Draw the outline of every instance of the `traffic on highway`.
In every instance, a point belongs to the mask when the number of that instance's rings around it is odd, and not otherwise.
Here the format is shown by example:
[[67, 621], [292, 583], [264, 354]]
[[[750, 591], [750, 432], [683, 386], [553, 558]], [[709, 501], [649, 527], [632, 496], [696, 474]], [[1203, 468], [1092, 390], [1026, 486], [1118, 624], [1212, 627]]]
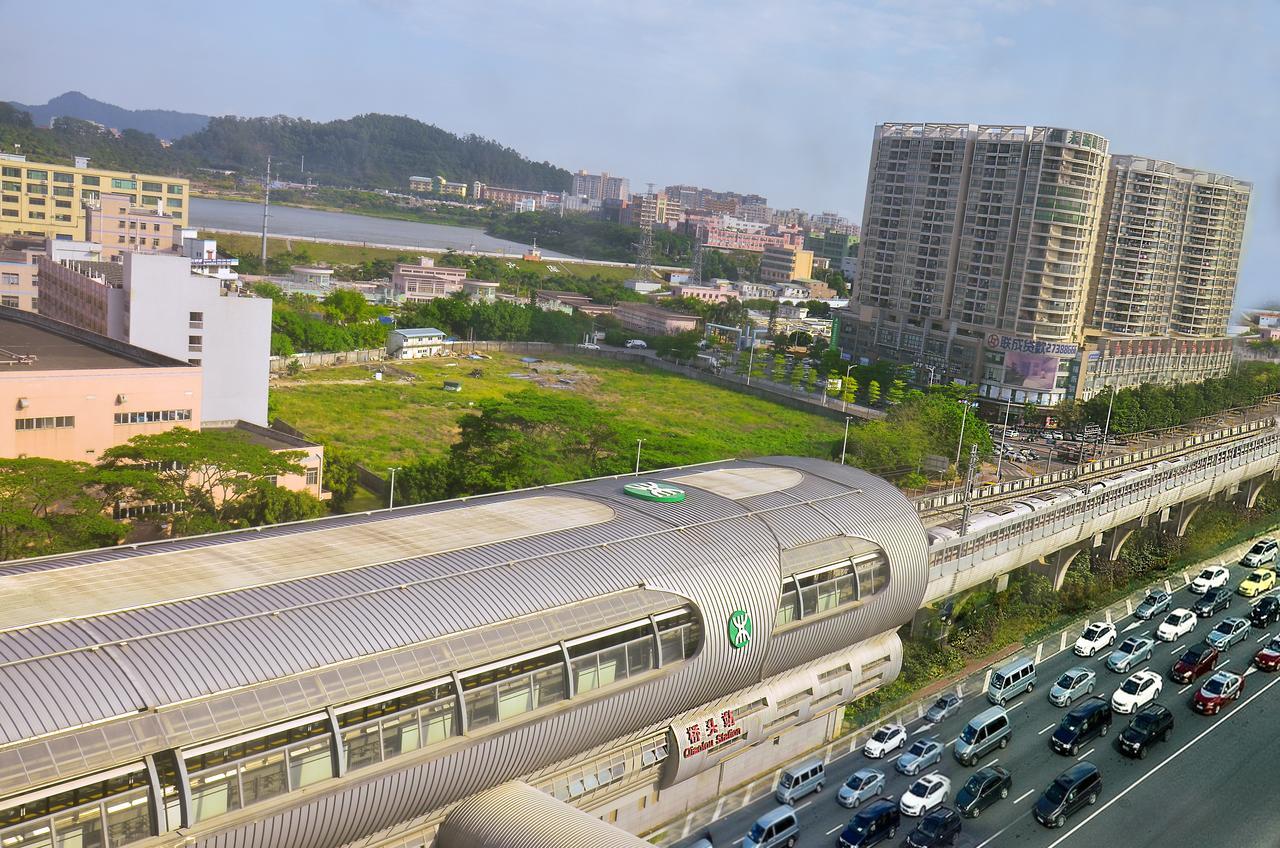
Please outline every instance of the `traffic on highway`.
[[[1280, 842], [1280, 823], [1269, 797], [1280, 755], [1280, 739], [1272, 722], [1280, 702], [1280, 605], [1274, 583], [1258, 575], [1279, 568], [1275, 539], [1262, 539], [1224, 577], [1211, 568], [1177, 591], [1153, 590], [1131, 615], [1112, 621], [1094, 621], [1069, 637], [1063, 650], [1040, 659], [1013, 656], [992, 668], [986, 695], [962, 699], [945, 691], [924, 719], [876, 729], [863, 748], [827, 763], [806, 760], [780, 772], [777, 792], [725, 816], [679, 845], [749, 848], [892, 845], [997, 848], [1004, 846], [1114, 845], [1141, 846], [1208, 845], [1272, 848]], [[1227, 599], [1225, 605], [1199, 603], [1216, 592]]]

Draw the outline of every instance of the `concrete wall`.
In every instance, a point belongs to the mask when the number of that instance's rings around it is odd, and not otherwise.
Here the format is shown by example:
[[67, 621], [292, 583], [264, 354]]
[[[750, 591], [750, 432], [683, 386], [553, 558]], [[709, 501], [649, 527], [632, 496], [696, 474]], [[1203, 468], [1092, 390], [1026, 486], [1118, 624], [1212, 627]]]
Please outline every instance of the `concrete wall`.
[[[182, 360], [198, 360], [203, 370], [203, 413], [206, 420], [242, 419], [259, 425], [267, 424], [267, 390], [272, 301], [262, 298], [225, 296], [218, 280], [191, 275], [188, 258], [156, 255], [125, 254], [125, 286], [129, 293], [129, 342]], [[191, 312], [203, 313], [202, 326], [192, 326]], [[200, 337], [199, 345], [190, 344], [190, 337]]]

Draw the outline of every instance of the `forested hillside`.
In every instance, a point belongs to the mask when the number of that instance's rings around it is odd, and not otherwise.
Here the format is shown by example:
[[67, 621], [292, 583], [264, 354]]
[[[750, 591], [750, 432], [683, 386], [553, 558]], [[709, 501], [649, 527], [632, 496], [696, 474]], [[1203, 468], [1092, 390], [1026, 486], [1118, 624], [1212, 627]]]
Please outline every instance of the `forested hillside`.
[[452, 181], [470, 182], [478, 180], [494, 185], [531, 189], [559, 190], [569, 188], [570, 172], [550, 164], [530, 161], [511, 148], [475, 135], [460, 136], [407, 117], [371, 114], [323, 123], [287, 117], [259, 118], [215, 117], [201, 130], [164, 147], [156, 137], [136, 130], [124, 130], [119, 138], [86, 121], [63, 117], [50, 129], [36, 127], [27, 113], [0, 102], [0, 149], [13, 152], [15, 144], [32, 159], [70, 162], [73, 156], [89, 155], [96, 166], [168, 174], [191, 174], [199, 168], [228, 169], [251, 175], [261, 174], [270, 153], [281, 179], [302, 181], [300, 167], [305, 156], [306, 176], [323, 185], [406, 190], [410, 175], [443, 176]]
[[47, 128], [54, 119], [73, 118], [96, 122], [108, 127], [122, 130], [132, 129], [152, 134], [160, 138], [172, 140], [201, 130], [210, 120], [210, 116], [169, 110], [151, 109], [131, 110], [97, 100], [77, 91], [70, 91], [51, 99], [45, 104], [30, 105], [12, 102], [13, 106], [30, 114], [37, 125]]

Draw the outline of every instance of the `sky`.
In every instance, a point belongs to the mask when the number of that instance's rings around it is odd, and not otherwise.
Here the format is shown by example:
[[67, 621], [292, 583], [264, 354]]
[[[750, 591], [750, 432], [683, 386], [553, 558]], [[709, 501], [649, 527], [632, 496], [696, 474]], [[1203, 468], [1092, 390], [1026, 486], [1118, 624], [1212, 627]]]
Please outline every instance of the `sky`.
[[[0, 0], [2, 19], [23, 38], [9, 39], [0, 55], [0, 98], [37, 104], [70, 89], [128, 108], [168, 108], [208, 114], [289, 115], [325, 120], [367, 112], [403, 113], [451, 131], [489, 136], [536, 160], [628, 176], [634, 190], [682, 182], [766, 196], [772, 207], [838, 211], [860, 221], [873, 127], [886, 121], [1040, 124], [1088, 130], [1109, 138], [1112, 152], [1145, 155], [1248, 179], [1255, 186], [1238, 305], [1280, 299], [1280, 10], [1278, 0], [1057, 0], [481, 0], [225, 0], [211, 7], [132, 0], [125, 23], [116, 4], [73, 0], [42, 4]], [[51, 59], [49, 39], [35, 34], [58, 34], [58, 56]], [[106, 56], [101, 34], [112, 33]]]

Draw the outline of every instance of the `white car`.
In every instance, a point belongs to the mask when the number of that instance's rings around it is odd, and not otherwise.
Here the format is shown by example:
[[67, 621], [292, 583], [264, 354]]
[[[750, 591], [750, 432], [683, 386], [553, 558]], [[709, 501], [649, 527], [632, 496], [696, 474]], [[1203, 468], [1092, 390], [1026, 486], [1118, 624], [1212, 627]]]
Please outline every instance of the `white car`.
[[625, 342], [625, 347], [632, 349], [647, 349], [647, 344], [644, 340], [638, 339], [630, 339]]
[[1226, 586], [1230, 579], [1230, 571], [1224, 566], [1208, 566], [1189, 584], [1189, 591], [1199, 594], [1204, 594], [1210, 590]]
[[1271, 537], [1266, 537], [1256, 543], [1241, 559], [1240, 564], [1250, 568], [1256, 568], [1265, 564], [1275, 562], [1280, 551], [1280, 542]]
[[949, 797], [950, 789], [950, 780], [936, 772], [917, 779], [903, 795], [900, 802], [900, 809], [903, 814], [910, 816], [922, 816], [945, 803]]
[[1110, 647], [1115, 643], [1117, 636], [1116, 628], [1112, 624], [1105, 622], [1095, 622], [1087, 625], [1074, 645], [1074, 651], [1078, 656], [1090, 657], [1095, 655], [1099, 650]]
[[879, 759], [884, 757], [888, 752], [902, 748], [907, 740], [907, 730], [902, 724], [888, 724], [878, 729], [864, 745], [864, 753], [867, 757]]
[[1152, 702], [1160, 695], [1163, 685], [1161, 676], [1154, 671], [1145, 670], [1134, 673], [1116, 690], [1111, 699], [1111, 706], [1114, 713], [1131, 714], [1144, 705]]
[[1171, 642], [1177, 640], [1190, 633], [1195, 627], [1198, 620], [1195, 613], [1185, 608], [1177, 608], [1169, 613], [1157, 628], [1154, 636], [1161, 641]]
[[586, 350], [590, 350], [597, 351], [601, 349], [599, 345], [592, 343], [579, 343], [577, 346], [578, 349]]

